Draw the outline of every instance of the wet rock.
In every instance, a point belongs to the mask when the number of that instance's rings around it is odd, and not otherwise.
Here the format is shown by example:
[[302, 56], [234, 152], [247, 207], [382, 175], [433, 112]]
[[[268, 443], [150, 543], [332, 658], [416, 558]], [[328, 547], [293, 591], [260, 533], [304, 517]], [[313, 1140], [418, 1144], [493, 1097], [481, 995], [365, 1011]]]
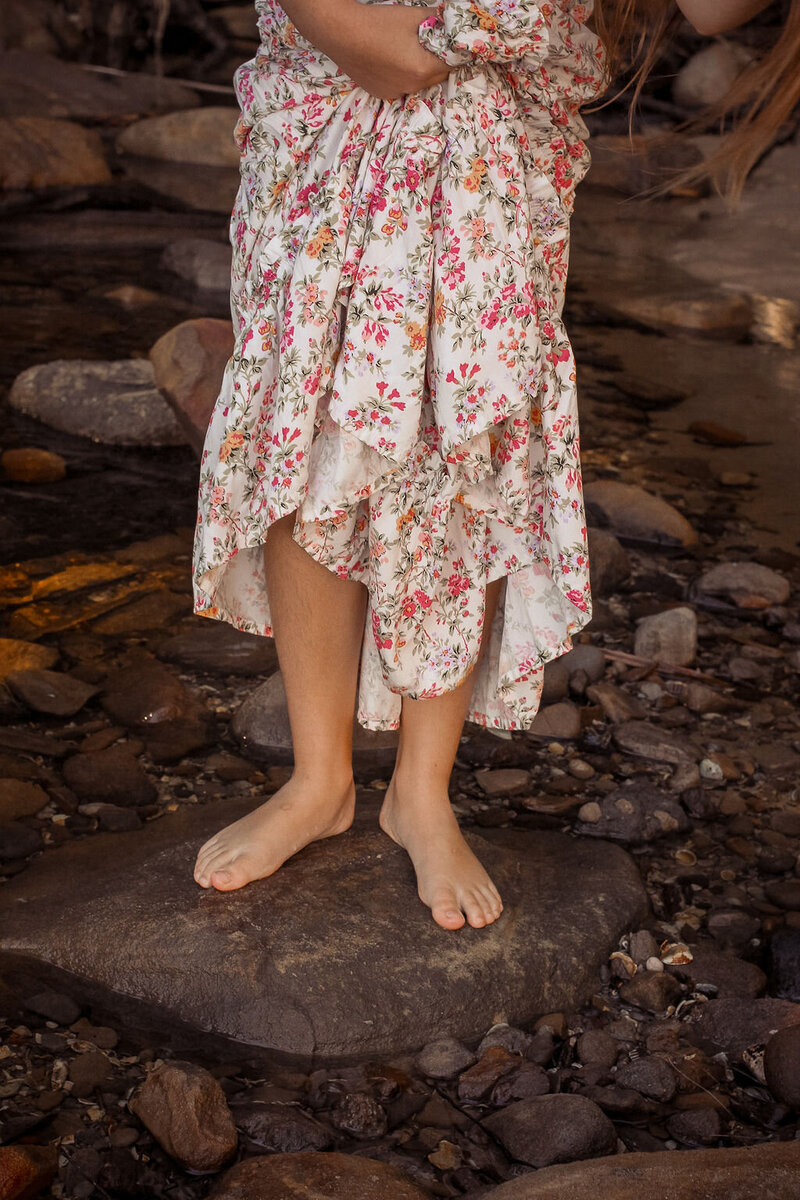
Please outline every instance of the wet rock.
[[130, 72], [118, 77], [111, 77], [92, 72], [55, 54], [34, 53], [29, 50], [15, 49], [0, 55], [0, 110], [7, 116], [34, 116], [97, 122], [139, 114], [193, 107], [197, 104], [197, 94], [173, 79], [149, 73], [145, 75]]
[[765, 887], [766, 898], [773, 904], [783, 909], [795, 912], [800, 911], [800, 879], [787, 879], [768, 882]]
[[283, 1200], [290, 1196], [324, 1197], [328, 1200], [411, 1200], [430, 1200], [430, 1193], [410, 1179], [407, 1174], [393, 1165], [352, 1154], [303, 1152], [246, 1158], [227, 1171], [215, 1184], [209, 1195], [209, 1200]]
[[[161, 266], [203, 291], [224, 293], [230, 290], [231, 250], [227, 244], [201, 238], [185, 238], [177, 241], [167, 247], [162, 255]], [[213, 389], [212, 381], [208, 379], [192, 407], [190, 416], [195, 434], [205, 433], [213, 402], [208, 410], [204, 427], [202, 420], [201, 404]], [[165, 368], [165, 347], [160, 345], [154, 368], [169, 371], [167, 378], [177, 386], [185, 382], [185, 366], [176, 380], [173, 368]], [[228, 345], [232, 351], [232, 332], [229, 322], [213, 321], [216, 328], [212, 336], [221, 345]], [[216, 385], [221, 382], [220, 364], [212, 344], [210, 366], [214, 366]], [[189, 329], [176, 336], [185, 342], [192, 339], [192, 326], [197, 327], [193, 321]], [[197, 381], [197, 374], [193, 371], [188, 380], [191, 386], [192, 374]], [[174, 330], [164, 336], [171, 340]]]
[[86, 1018], [82, 1017], [70, 1023], [70, 1028], [83, 1041], [90, 1042], [99, 1049], [107, 1050], [116, 1048], [119, 1040], [119, 1036], [116, 1031], [106, 1026], [93, 1025]]
[[96, 132], [67, 121], [25, 115], [0, 119], [0, 189], [13, 190], [107, 184], [111, 182], [111, 174], [104, 157], [102, 141]]
[[546, 1071], [535, 1062], [523, 1061], [501, 1077], [492, 1090], [490, 1101], [493, 1106], [500, 1107], [518, 1100], [529, 1099], [550, 1093], [550, 1079]]
[[24, 1003], [25, 1008], [61, 1025], [70, 1025], [79, 1019], [81, 1014], [81, 1008], [71, 997], [51, 989], [46, 989], [25, 999]]
[[[580, 1095], [596, 1104], [606, 1113], [617, 1115], [628, 1115], [632, 1113], [639, 1113], [645, 1107], [642, 1096], [631, 1088], [624, 1088], [614, 1085], [589, 1084], [583, 1088]], [[599, 1066], [589, 1069], [593, 1072], [600, 1070]]]
[[613, 480], [595, 480], [585, 486], [585, 496], [590, 513], [595, 513], [605, 522], [612, 533], [624, 539], [684, 546], [694, 545], [697, 541], [697, 534], [681, 513], [666, 501], [636, 485]]
[[345, 1094], [331, 1112], [331, 1120], [335, 1128], [357, 1139], [371, 1140], [382, 1137], [387, 1131], [387, 1120], [385, 1111], [375, 1098], [366, 1092], [354, 1092]]
[[146, 358], [114, 361], [57, 360], [27, 368], [16, 377], [7, 400], [12, 407], [59, 431], [90, 438], [96, 442], [119, 445], [177, 445], [183, 442], [183, 435], [172, 412], [155, 386], [152, 366]]
[[[172, 407], [189, 443], [200, 456], [209, 420], [216, 401], [227, 362], [233, 350], [233, 334], [230, 321], [200, 318], [184, 322], [170, 330], [153, 345], [149, 354], [156, 385]], [[167, 248], [163, 262], [167, 268], [203, 289], [224, 290], [230, 287], [230, 249], [226, 246], [183, 238]]]
[[749, 1046], [765, 1044], [776, 1030], [800, 1024], [800, 1004], [794, 1004], [786, 1000], [770, 997], [756, 999], [732, 998], [711, 1000], [693, 1009], [684, 1025], [686, 1037], [701, 1048], [713, 1054], [722, 1049], [732, 1061], [738, 1061]]
[[178, 615], [191, 613], [191, 600], [186, 596], [176, 594], [165, 589], [161, 589], [141, 596], [130, 603], [115, 609], [92, 623], [92, 631], [108, 636], [122, 636], [161, 627], [173, 621]]
[[581, 1063], [609, 1068], [615, 1063], [619, 1052], [619, 1043], [603, 1029], [585, 1031], [578, 1039], [576, 1046], [576, 1052]]
[[[493, 1025], [481, 1040], [477, 1049], [478, 1058], [482, 1057], [489, 1048], [499, 1047], [504, 1049], [507, 1053], [531, 1057], [538, 1061], [533, 1052], [539, 1032], [532, 1034], [503, 1022]], [[549, 1037], [549, 1043], [552, 1048], [552, 1037]], [[547, 1031], [542, 1031], [544, 1036], [548, 1036]]]
[[561, 1162], [569, 1162], [613, 1153], [616, 1148], [616, 1132], [612, 1123], [597, 1105], [579, 1095], [554, 1094], [516, 1102], [484, 1119], [482, 1124], [503, 1146], [512, 1158], [538, 1168]]
[[615, 722], [623, 722], [644, 718], [647, 714], [646, 706], [637, 698], [618, 686], [608, 681], [601, 680], [586, 688], [587, 698], [600, 705], [605, 715]]
[[0, 468], [7, 480], [19, 483], [43, 483], [56, 482], [66, 477], [66, 463], [61, 455], [35, 447], [21, 447], [4, 451], [0, 456]]
[[630, 979], [625, 981], [620, 985], [619, 992], [620, 1000], [653, 1013], [665, 1012], [668, 1007], [676, 1004], [682, 995], [682, 989], [678, 981], [672, 975], [662, 972], [646, 970], [638, 972]]
[[741, 608], [760, 609], [785, 604], [790, 595], [790, 582], [781, 574], [761, 564], [744, 560], [719, 563], [704, 572], [694, 583], [695, 590], [703, 595], [723, 597]]
[[781, 810], [771, 813], [769, 822], [771, 829], [790, 837], [800, 837], [800, 810], [790, 810]]
[[[743, 950], [760, 931], [761, 926], [758, 918], [738, 907], [722, 907], [710, 913], [707, 919], [707, 928], [721, 949], [732, 948], [736, 951]], [[744, 845], [749, 847], [749, 842]]]
[[0, 779], [0, 823], [9, 821], [28, 816], [33, 816], [46, 806], [49, 801], [48, 793], [36, 784], [14, 779]]
[[126, 155], [119, 161], [124, 174], [158, 197], [166, 197], [178, 203], [182, 209], [200, 213], [229, 214], [236, 194], [239, 172], [233, 167], [208, 166], [203, 164], [162, 161], [148, 157]]
[[415, 1064], [420, 1073], [434, 1079], [450, 1080], [476, 1062], [476, 1055], [461, 1042], [454, 1038], [441, 1038], [427, 1044], [416, 1057]]
[[671, 1101], [677, 1090], [677, 1079], [672, 1067], [664, 1059], [653, 1056], [634, 1060], [622, 1065], [615, 1073], [615, 1081], [619, 1086], [632, 1089], [646, 1097], [662, 1103]]
[[604, 597], [611, 595], [630, 578], [631, 568], [629, 556], [615, 535], [606, 529], [590, 525], [587, 532], [589, 549], [591, 585], [593, 595]]
[[205, 106], [189, 112], [181, 111], [142, 119], [131, 124], [118, 136], [116, 144], [118, 152], [176, 163], [196, 163], [218, 167], [238, 165], [241, 153], [232, 136], [240, 113], [235, 107]]
[[55, 1177], [58, 1164], [58, 1151], [55, 1145], [44, 1146], [22, 1144], [0, 1146], [0, 1194], [4, 1200], [32, 1200], [46, 1189]]
[[581, 730], [581, 715], [579, 707], [571, 701], [562, 701], [539, 709], [530, 727], [529, 732], [532, 736], [562, 739], [573, 739], [579, 737]]
[[530, 785], [530, 773], [524, 770], [512, 768], [492, 770], [475, 771], [475, 780], [488, 797], [493, 798], [516, 795], [526, 790]]
[[800, 1025], [796, 1024], [780, 1030], [770, 1037], [764, 1050], [764, 1073], [767, 1085], [775, 1099], [795, 1110], [800, 1109]]
[[131, 751], [123, 742], [111, 746], [105, 750], [78, 754], [66, 760], [64, 764], [64, 778], [70, 788], [85, 801], [102, 801], [121, 806], [139, 806], [151, 803], [157, 798], [157, 789], [152, 779], [148, 776]]
[[602, 297], [602, 310], [617, 319], [672, 335], [684, 333], [715, 339], [739, 341], [748, 335], [753, 319], [753, 310], [747, 295], [697, 286], [688, 298], [684, 287], [668, 285], [657, 290], [643, 291], [631, 290], [612, 296]]
[[771, 988], [775, 995], [793, 1001], [800, 1002], [800, 929], [787, 928], [777, 930], [772, 936], [769, 946], [769, 965]]
[[[67, 975], [78, 975], [98, 1007], [121, 1010], [132, 1020], [201, 1029], [204, 1046], [225, 1037], [226, 1054], [263, 1046], [302, 1061], [383, 1056], [414, 1051], [445, 1033], [466, 1040], [479, 1037], [500, 1010], [516, 1023], [532, 1020], [538, 1013], [571, 1010], [593, 992], [598, 969], [623, 930], [642, 920], [646, 903], [637, 867], [619, 847], [548, 832], [492, 831], [465, 835], [503, 894], [505, 910], [498, 922], [483, 930], [461, 929], [456, 940], [434, 923], [418, 897], [405, 853], [370, 824], [306, 847], [272, 876], [231, 894], [202, 891], [190, 876], [195, 854], [206, 838], [253, 808], [248, 796], [182, 809], [123, 837], [101, 833], [54, 848], [0, 890], [0, 949], [34, 979], [54, 962]], [[226, 972], [209, 971], [207, 964], [225, 960]], [[71, 904], [62, 902], [68, 882]]]
[[86, 1098], [92, 1095], [96, 1088], [100, 1088], [111, 1079], [113, 1071], [112, 1063], [100, 1049], [79, 1054], [71, 1061], [69, 1069], [69, 1077], [73, 1084], [72, 1093], [76, 1098]]
[[166, 1152], [182, 1166], [195, 1171], [216, 1171], [236, 1152], [238, 1141], [234, 1120], [219, 1082], [206, 1070], [189, 1062], [173, 1060], [163, 1063], [149, 1074], [128, 1102], [131, 1112], [138, 1117]]
[[632, 844], [650, 841], [670, 833], [687, 829], [689, 824], [686, 813], [676, 801], [664, 795], [659, 789], [648, 783], [633, 782], [605, 795], [597, 804], [599, 813], [594, 810], [583, 815], [583, 808], [579, 812], [580, 821], [578, 827], [580, 833]]
[[289, 1153], [327, 1150], [332, 1144], [334, 1139], [331, 1130], [293, 1105], [273, 1103], [250, 1105], [244, 1108], [237, 1107], [234, 1111], [236, 1126], [255, 1148], [273, 1153]]
[[694, 610], [687, 606], [679, 606], [642, 618], [637, 624], [634, 648], [635, 655], [672, 666], [687, 666], [694, 661], [697, 651], [697, 620]]
[[[280, 765], [294, 761], [284, 686], [281, 671], [276, 671], [245, 700], [235, 712], [230, 728], [243, 753], [255, 761], [263, 761]], [[373, 766], [376, 772], [393, 765], [397, 753], [398, 736], [396, 732], [376, 732], [368, 730], [359, 724], [354, 715], [353, 732], [353, 759], [356, 770]]]
[[108, 676], [105, 682], [102, 699], [103, 708], [114, 720], [142, 732], [149, 731], [161, 723], [190, 718], [201, 718], [209, 716], [206, 706], [172, 671], [159, 663], [149, 662], [139, 665], [124, 667]]
[[11, 672], [6, 677], [7, 684], [18, 698], [35, 711], [64, 717], [73, 715], [83, 707], [91, 696], [96, 693], [97, 688], [62, 672], [56, 672], [35, 668]]
[[614, 741], [620, 749], [630, 754], [668, 763], [681, 764], [696, 761], [696, 756], [686, 738], [682, 737], [656, 725], [645, 721], [631, 720], [616, 725], [613, 733]]
[[766, 985], [766, 975], [756, 964], [742, 960], [734, 955], [704, 944], [693, 944], [692, 949], [693, 961], [681, 967], [681, 974], [688, 976], [692, 980], [693, 986], [711, 984], [717, 989], [716, 998], [741, 997], [755, 998], [763, 992]]
[[25, 858], [42, 848], [42, 840], [39, 831], [17, 822], [10, 822], [0, 826], [0, 860], [12, 861]]
[[239, 631], [227, 622], [199, 618], [197, 626], [168, 639], [159, 645], [157, 652], [160, 658], [180, 664], [191, 669], [219, 675], [256, 676], [269, 674], [277, 668], [277, 658], [273, 639]]
[[466, 1103], [479, 1101], [492, 1089], [499, 1079], [517, 1065], [516, 1056], [510, 1053], [501, 1046], [491, 1046], [481, 1056], [479, 1061], [462, 1073], [459, 1078], [458, 1089], [459, 1100]]
[[605, 671], [607, 661], [604, 650], [599, 646], [588, 643], [576, 643], [571, 651], [562, 656], [560, 660], [566, 668], [569, 676], [571, 677], [578, 672], [584, 672], [590, 682], [594, 683], [602, 678]]
[[630, 938], [629, 945], [630, 956], [637, 965], [643, 965], [651, 957], [658, 954], [658, 945], [654, 936], [649, 930], [643, 929], [632, 933]]
[[666, 1128], [671, 1137], [685, 1145], [694, 1147], [718, 1140], [724, 1131], [723, 1123], [717, 1108], [709, 1105], [672, 1114], [666, 1121]]
[[710, 45], [705, 46], [684, 63], [672, 81], [672, 94], [677, 103], [693, 109], [712, 105], [721, 100], [752, 56], [747, 48], [727, 39], [720, 39]]
[[79, 811], [85, 815], [93, 816], [97, 819], [99, 828], [112, 832], [127, 832], [141, 828], [142, 822], [137, 813], [129, 808], [124, 808], [117, 805], [104, 803], [93, 803], [80, 806]]
[[800, 1143], [796, 1141], [773, 1141], [750, 1146], [703, 1149], [643, 1151], [610, 1156], [591, 1161], [554, 1166], [524, 1175], [492, 1190], [487, 1200], [567, 1200], [572, 1197], [600, 1197], [604, 1200], [640, 1200], [644, 1197], [695, 1200], [702, 1196], [712, 1200], [743, 1200], [750, 1196], [769, 1196], [771, 1200], [796, 1200], [797, 1173], [800, 1169]]
[[58, 661], [59, 653], [57, 648], [27, 641], [10, 638], [0, 638], [0, 679], [4, 679], [12, 671], [32, 669], [49, 669]]

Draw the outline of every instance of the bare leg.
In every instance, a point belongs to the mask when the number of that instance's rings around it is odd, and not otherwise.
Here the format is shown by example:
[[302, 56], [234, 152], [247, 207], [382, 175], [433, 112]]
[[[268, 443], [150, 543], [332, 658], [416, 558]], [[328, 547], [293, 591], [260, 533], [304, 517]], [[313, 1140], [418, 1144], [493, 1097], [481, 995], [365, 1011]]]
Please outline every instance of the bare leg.
[[352, 823], [355, 801], [352, 767], [352, 725], [368, 591], [361, 583], [340, 579], [293, 540], [294, 512], [271, 526], [264, 548], [267, 587], [277, 651], [286, 691], [294, 754], [294, 770], [290, 780], [254, 812], [220, 831], [200, 848], [193, 876], [201, 886], [230, 891], [275, 872], [285, 860], [309, 843], [345, 831]]
[[[454, 690], [434, 699], [418, 700], [403, 699], [399, 746], [395, 769], [379, 816], [382, 829], [409, 853], [416, 872], [420, 898], [430, 907], [435, 921], [446, 929], [458, 929], [466, 922], [478, 929], [494, 921], [503, 909], [499, 894], [487, 873], [464, 840], [449, 800], [448, 784], [475, 682], [475, 670]], [[484, 632], [479, 659], [484, 654], [503, 579], [497, 579], [487, 586]]]

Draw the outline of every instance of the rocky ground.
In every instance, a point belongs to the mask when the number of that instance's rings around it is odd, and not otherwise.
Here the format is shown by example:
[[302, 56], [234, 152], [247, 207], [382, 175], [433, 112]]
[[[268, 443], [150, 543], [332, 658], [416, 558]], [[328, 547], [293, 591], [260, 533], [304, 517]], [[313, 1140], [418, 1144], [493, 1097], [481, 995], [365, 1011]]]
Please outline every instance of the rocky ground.
[[[0, 840], [3, 984], [0, 1059], [0, 1191], [11, 1200], [45, 1190], [59, 1197], [282, 1197], [312, 1186], [327, 1197], [557, 1197], [590, 1187], [612, 1200], [637, 1194], [688, 1196], [797, 1195], [800, 1166], [800, 739], [796, 423], [798, 280], [791, 243], [777, 245], [796, 213], [797, 143], [789, 139], [760, 166], [737, 216], [708, 196], [674, 196], [645, 208], [620, 201], [641, 185], [647, 162], [620, 157], [618, 115], [596, 116], [596, 177], [579, 198], [567, 317], [580, 369], [583, 455], [595, 616], [571, 653], [548, 665], [542, 708], [531, 732], [503, 737], [467, 727], [452, 778], [452, 802], [468, 835], [507, 879], [508, 911], [492, 930], [437, 937], [399, 855], [382, 850], [373, 819], [391, 770], [393, 738], [358, 733], [358, 828], [282, 869], [297, 896], [318, 898], [278, 946], [268, 919], [283, 890], [276, 880], [210, 909], [190, 881], [192, 852], [209, 831], [281, 786], [291, 755], [273, 644], [192, 615], [190, 566], [199, 430], [228, 347], [226, 227], [236, 176], [229, 145], [233, 97], [185, 83], [102, 76], [63, 61], [63, 29], [46, 27], [27, 3], [7, 44], [0, 125], [4, 421], [0, 521]], [[203, 28], [219, 83], [248, 44], [243, 7], [226, 5]], [[691, 102], [689, 69], [671, 99], [650, 95], [650, 115]], [[399, 922], [396, 980], [379, 951]], [[346, 925], [348, 911], [383, 934], [370, 945]], [[306, 1001], [316, 985], [329, 989], [315, 1010]]]

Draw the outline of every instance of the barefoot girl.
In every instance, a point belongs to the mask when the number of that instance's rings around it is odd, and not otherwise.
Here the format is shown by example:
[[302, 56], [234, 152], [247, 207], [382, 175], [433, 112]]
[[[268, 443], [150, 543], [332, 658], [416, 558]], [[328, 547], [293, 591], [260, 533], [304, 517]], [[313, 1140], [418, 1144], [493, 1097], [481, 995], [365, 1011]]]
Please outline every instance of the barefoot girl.
[[[597, 97], [609, 80], [607, 48], [619, 57], [641, 23], [636, 0], [591, 19], [591, 4], [568, 0], [446, 0], [436, 8], [336, 0], [256, 0], [261, 42], [257, 56], [236, 71], [242, 179], [231, 221], [235, 346], [207, 432], [201, 470], [194, 564], [195, 611], [276, 640], [293, 739], [294, 771], [288, 783], [252, 814], [222, 830], [201, 847], [193, 876], [202, 887], [232, 890], [270, 874], [308, 842], [340, 833], [352, 823], [355, 799], [351, 759], [353, 714], [369, 730], [400, 729], [396, 763], [379, 824], [412, 857], [421, 898], [444, 929], [488, 926], [503, 910], [497, 889], [462, 837], [449, 801], [448, 783], [465, 718], [501, 730], [526, 730], [537, 713], [544, 663], [565, 652], [591, 614], [573, 354], [561, 319], [574, 189], [590, 164], [580, 106]], [[752, 0], [681, 0], [681, 8], [705, 34], [728, 28], [765, 6]]]

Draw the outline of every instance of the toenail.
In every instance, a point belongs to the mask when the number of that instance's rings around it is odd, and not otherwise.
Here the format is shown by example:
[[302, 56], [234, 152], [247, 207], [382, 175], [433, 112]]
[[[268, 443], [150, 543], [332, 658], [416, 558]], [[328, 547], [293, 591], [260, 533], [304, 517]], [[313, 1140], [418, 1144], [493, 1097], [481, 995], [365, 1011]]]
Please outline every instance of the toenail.
[[447, 912], [447, 916], [452, 919], [454, 918], [457, 919], [460, 914], [454, 910], [450, 910]]
[[219, 880], [226, 882], [230, 882], [230, 873], [222, 871], [216, 873]]

